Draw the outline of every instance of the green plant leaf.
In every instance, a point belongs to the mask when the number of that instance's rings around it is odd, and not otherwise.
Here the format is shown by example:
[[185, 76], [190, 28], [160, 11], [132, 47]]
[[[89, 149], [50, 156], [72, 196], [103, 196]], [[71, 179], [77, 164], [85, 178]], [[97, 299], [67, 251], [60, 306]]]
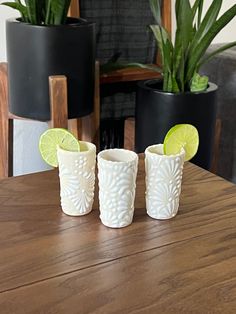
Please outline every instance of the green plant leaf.
[[175, 43], [173, 51], [173, 72], [172, 77], [175, 77], [175, 80], [178, 84], [179, 90], [184, 91], [184, 80], [185, 62], [189, 47], [191, 41], [194, 33], [193, 24], [193, 18], [194, 18], [193, 14], [192, 9], [188, 0], [180, 0], [176, 2], [176, 16], [177, 26], [175, 39]]
[[159, 50], [160, 50], [162, 67], [163, 67], [163, 71], [164, 73], [167, 69], [168, 72], [171, 72], [171, 66], [170, 61], [172, 57], [173, 49], [173, 45], [172, 45], [170, 37], [166, 30], [164, 28], [157, 25], [151, 25], [150, 27], [152, 30], [155, 37], [157, 41]]
[[48, 25], [53, 24], [53, 21], [51, 21], [52, 16], [51, 5], [51, 0], [46, 0], [46, 7], [45, 20], [45, 24]]
[[[175, 44], [173, 48], [173, 60], [172, 79], [177, 83], [173, 85], [173, 92], [178, 92], [183, 90], [184, 84], [184, 73], [185, 55], [186, 51], [184, 51], [183, 46], [180, 30], [179, 29], [176, 31]], [[178, 85], [178, 88], [176, 88], [176, 84]]]
[[208, 85], [208, 77], [206, 76], [201, 76], [197, 73], [195, 73], [191, 81], [190, 90], [192, 92], [198, 92], [206, 90]]
[[202, 14], [203, 4], [204, 0], [196, 0], [192, 8], [193, 16], [194, 19], [197, 12], [198, 12], [197, 24], [197, 28], [199, 28], [201, 21]]
[[198, 20], [197, 25], [198, 29], [199, 29], [201, 22], [202, 17], [203, 5], [203, 0], [201, 0], [199, 4], [198, 11]]
[[24, 22], [28, 22], [27, 8], [25, 6], [18, 2], [19, 3], [9, 2], [4, 2], [0, 4], [3, 5], [4, 5], [12, 8], [19, 11], [21, 15], [22, 19]]
[[165, 67], [163, 70], [163, 91], [164, 91], [168, 92], [172, 90], [168, 89], [169, 81], [169, 73], [167, 69]]
[[189, 53], [191, 55], [194, 50], [195, 50], [197, 46], [205, 35], [206, 35], [209, 30], [216, 21], [217, 18], [222, 5], [222, 0], [216, 0], [218, 1], [213, 1], [208, 10], [203, 20], [195, 34], [192, 41]]
[[163, 66], [163, 61], [164, 57], [163, 52], [163, 40], [161, 32], [161, 27], [157, 25], [150, 25], [150, 27], [154, 35], [154, 36], [156, 39], [158, 46], [158, 48], [160, 52], [162, 64]]
[[182, 42], [182, 47], [185, 52], [187, 48], [188, 50], [189, 43], [192, 38], [193, 34], [193, 15], [189, 0], [178, 0], [180, 1], [176, 1], [176, 15], [177, 31], [176, 36], [180, 37], [175, 40], [181, 40]]
[[167, 67], [169, 73], [173, 72], [172, 71], [172, 63], [173, 57], [172, 59], [173, 52], [173, 48], [171, 43], [169, 39], [167, 37], [166, 40], [163, 40], [163, 47], [164, 61], [163, 61], [165, 66]]
[[195, 1], [192, 7], [192, 13], [194, 18], [197, 12], [201, 6], [201, 2], [203, 2], [203, 0], [195, 0]]
[[175, 77], [172, 77], [172, 91], [173, 93], [177, 93], [181, 91], [180, 90], [177, 82]]
[[172, 79], [171, 74], [169, 71], [168, 74], [167, 86], [166, 91], [164, 88], [164, 91], [168, 92], [172, 92], [173, 90]]
[[53, 17], [53, 24], [56, 25], [64, 24], [66, 20], [67, 13], [70, 5], [71, 0], [51, 0], [50, 3], [50, 5]]
[[66, 23], [68, 11], [71, 1], [72, 0], [25, 0], [25, 5], [22, 4], [21, 0], [15, 0], [15, 2], [7, 2], [1, 3], [19, 11], [22, 17], [22, 21], [32, 23], [30, 24], [49, 25], [53, 24], [57, 25]]
[[180, 61], [180, 63], [176, 77], [176, 79], [178, 83], [179, 88], [181, 92], [184, 92], [185, 88], [185, 60], [183, 56]]
[[71, 0], [65, 0], [64, 10], [63, 23], [65, 23], [67, 19], [68, 12], [71, 2]]
[[236, 4], [229, 9], [215, 22], [201, 41], [196, 47], [196, 48], [189, 57], [186, 78], [186, 82], [189, 82], [194, 74], [196, 68], [202, 57], [206, 51], [212, 41], [219, 32], [221, 30], [233, 19], [236, 14]]
[[165, 74], [166, 72], [166, 76], [164, 75], [163, 83], [164, 89], [164, 91], [168, 91], [168, 92], [172, 91], [172, 66], [173, 57], [172, 59], [173, 51], [172, 46], [169, 40], [167, 38], [167, 40], [163, 45], [163, 53], [164, 57], [163, 62], [163, 69]]
[[176, 19], [178, 15], [179, 17], [180, 8], [181, 0], [176, 0], [175, 3], [175, 13]]
[[39, 24], [37, 12], [37, 0], [25, 0], [26, 5], [27, 9], [28, 16], [30, 23], [36, 25], [34, 24]]
[[161, 26], [162, 24], [161, 13], [161, 9], [160, 0], [149, 0], [150, 4], [150, 7], [153, 15], [158, 25]]

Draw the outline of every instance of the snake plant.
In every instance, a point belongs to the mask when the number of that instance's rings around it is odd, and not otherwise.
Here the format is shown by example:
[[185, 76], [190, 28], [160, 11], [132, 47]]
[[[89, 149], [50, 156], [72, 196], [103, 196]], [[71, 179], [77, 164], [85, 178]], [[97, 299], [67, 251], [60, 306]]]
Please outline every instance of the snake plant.
[[25, 0], [25, 4], [21, 0], [16, 0], [13, 2], [4, 2], [0, 4], [10, 7], [19, 11], [21, 15], [21, 21], [24, 22], [36, 25], [58, 25], [65, 24], [69, 7], [72, 0]]
[[201, 66], [218, 53], [236, 45], [236, 41], [230, 43], [225, 45], [206, 56], [206, 51], [214, 38], [236, 15], [236, 4], [231, 7], [223, 14], [219, 18], [219, 12], [222, 6], [222, 0], [213, 0], [203, 17], [203, 8], [204, 0], [195, 0], [192, 7], [189, 0], [176, 0], [175, 5], [176, 24], [177, 24], [174, 43], [172, 43], [170, 36], [162, 25], [161, 16], [161, 8], [159, 0], [150, 0], [150, 6], [156, 22], [156, 24], [150, 26], [157, 41], [160, 52], [162, 64], [163, 82], [163, 90], [169, 92], [183, 92], [187, 90], [196, 91], [201, 91], [207, 89], [208, 79], [206, 76], [200, 76], [198, 73]]
[[[227, 49], [236, 45], [236, 41], [227, 44], [216, 50], [210, 54], [206, 55], [206, 51], [215, 37], [236, 15], [236, 4], [231, 7], [223, 14], [219, 18], [219, 12], [222, 6], [222, 0], [212, 0], [211, 4], [203, 17], [203, 8], [204, 0], [197, 0], [193, 1], [187, 0], [176, 0], [175, 4], [176, 26], [175, 39], [173, 43], [170, 35], [162, 25], [161, 12], [161, 5], [160, 0], [150, 0], [150, 7], [156, 22], [156, 25], [149, 25], [156, 39], [160, 53], [162, 68], [154, 66], [137, 63], [120, 63], [117, 59], [111, 58], [106, 64], [102, 65], [101, 71], [106, 73], [112, 71], [129, 67], [138, 67], [150, 69], [161, 73], [163, 77], [163, 90], [167, 92], [171, 92], [175, 93], [189, 91], [196, 92], [206, 90], [208, 83], [208, 77], [199, 75], [199, 70], [202, 65], [207, 62], [215, 55]], [[164, 0], [162, 5], [166, 4]]]

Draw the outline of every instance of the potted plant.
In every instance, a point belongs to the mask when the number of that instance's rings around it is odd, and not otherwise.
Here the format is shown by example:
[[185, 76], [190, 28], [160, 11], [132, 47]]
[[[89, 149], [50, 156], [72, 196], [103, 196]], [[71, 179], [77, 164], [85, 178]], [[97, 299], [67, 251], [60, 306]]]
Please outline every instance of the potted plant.
[[137, 152], [142, 152], [147, 146], [157, 143], [162, 143], [166, 133], [173, 125], [181, 123], [189, 123], [195, 125], [199, 131], [200, 141], [199, 151], [193, 161], [200, 166], [209, 169], [211, 164], [211, 156], [214, 138], [214, 134], [216, 113], [216, 93], [217, 87], [214, 83], [209, 83], [207, 76], [200, 76], [198, 72], [201, 66], [216, 54], [236, 45], [236, 42], [230, 43], [213, 52], [206, 57], [205, 53], [214, 38], [232, 19], [236, 14], [236, 4], [231, 7], [222, 15], [218, 17], [222, 4], [222, 0], [213, 0], [205, 15], [203, 15], [203, 0], [195, 0], [192, 7], [189, 0], [176, 0], [175, 4], [176, 24], [177, 24], [174, 44], [171, 40], [170, 36], [162, 25], [161, 16], [160, 0], [150, 0], [150, 5], [157, 24], [150, 26], [156, 39], [160, 52], [162, 67], [162, 80], [150, 80], [139, 83], [137, 92], [136, 107], [135, 147]]
[[150, 80], [139, 83], [136, 100], [135, 147], [137, 152], [143, 152], [147, 146], [154, 144], [163, 142], [165, 134], [174, 125], [180, 123], [189, 123], [195, 125], [198, 129], [200, 137], [200, 144], [198, 152], [192, 161], [206, 169], [210, 169], [212, 148], [213, 146], [216, 111], [216, 93], [217, 87], [214, 83], [209, 83], [207, 77], [198, 75], [199, 68], [216, 54], [236, 45], [236, 42], [229, 43], [214, 51], [206, 56], [205, 53], [214, 38], [236, 15], [236, 4], [231, 7], [222, 15], [218, 17], [222, 4], [222, 0], [213, 0], [205, 15], [203, 15], [203, 8], [204, 0], [197, 0], [193, 1], [185, 0], [175, 0], [175, 6], [176, 20], [177, 24], [174, 44], [169, 35], [162, 25], [160, 0], [149, 0], [152, 11], [157, 24], [150, 26], [156, 38], [161, 58], [162, 68], [155, 66], [136, 63], [121, 63], [117, 60], [112, 59], [101, 67], [101, 71], [104, 73], [128, 67], [141, 67], [151, 69], [162, 74], [162, 80]]
[[68, 110], [69, 118], [74, 118], [86, 115], [92, 112], [93, 108], [94, 81], [95, 63], [95, 24], [82, 19], [72, 18], [68, 18], [67, 15], [71, 0], [27, 0], [24, 5], [20, 0], [16, 0], [13, 2], [3, 2], [2, 4], [12, 7], [20, 12], [21, 17], [7, 20], [6, 25], [7, 49], [7, 53], [9, 84], [9, 101], [11, 113], [23, 117], [45, 121], [50, 119], [49, 91], [48, 78], [51, 75], [65, 75], [67, 78], [68, 90]]

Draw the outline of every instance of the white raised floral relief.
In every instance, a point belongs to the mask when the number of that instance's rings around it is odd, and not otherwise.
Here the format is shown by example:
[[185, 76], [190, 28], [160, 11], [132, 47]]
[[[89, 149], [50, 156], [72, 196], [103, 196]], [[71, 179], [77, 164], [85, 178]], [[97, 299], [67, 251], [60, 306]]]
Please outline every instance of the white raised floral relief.
[[179, 198], [181, 191], [182, 174], [183, 170], [185, 151], [182, 149], [180, 154], [175, 155], [167, 156], [163, 154], [163, 144], [149, 146], [145, 151], [145, 160], [146, 182], [146, 206], [148, 215], [153, 218], [158, 219], [168, 219], [173, 217], [177, 214], [179, 205]]
[[59, 167], [60, 187], [61, 205], [63, 212], [68, 215], [77, 216], [88, 214], [92, 209], [93, 202], [94, 198], [95, 176], [96, 148], [94, 144], [83, 142], [83, 146], [87, 146], [87, 150], [84, 150], [80, 152], [71, 152], [63, 150], [59, 148], [57, 153], [58, 157]]
[[109, 227], [116, 228], [124, 227], [132, 223], [134, 211], [134, 203], [136, 183], [138, 156], [133, 152], [121, 149], [111, 149], [109, 150], [105, 150], [98, 154], [98, 168], [99, 192], [100, 218], [103, 224]]

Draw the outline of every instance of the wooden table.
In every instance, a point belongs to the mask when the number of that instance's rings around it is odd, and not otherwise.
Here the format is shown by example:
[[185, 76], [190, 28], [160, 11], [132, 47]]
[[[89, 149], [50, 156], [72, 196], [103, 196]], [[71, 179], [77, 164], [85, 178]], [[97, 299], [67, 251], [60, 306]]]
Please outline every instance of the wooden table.
[[173, 220], [159, 221], [149, 218], [145, 213], [144, 190], [144, 165], [141, 157], [137, 182], [136, 210], [133, 225], [123, 229], [109, 229], [100, 223], [96, 198], [93, 213], [83, 217], [70, 217], [63, 214], [59, 204], [59, 183], [56, 170], [7, 179], [0, 181], [0, 313], [43, 313], [80, 313], [133, 313], [236, 313], [236, 186], [189, 163], [185, 165], [181, 202], [179, 213]]

